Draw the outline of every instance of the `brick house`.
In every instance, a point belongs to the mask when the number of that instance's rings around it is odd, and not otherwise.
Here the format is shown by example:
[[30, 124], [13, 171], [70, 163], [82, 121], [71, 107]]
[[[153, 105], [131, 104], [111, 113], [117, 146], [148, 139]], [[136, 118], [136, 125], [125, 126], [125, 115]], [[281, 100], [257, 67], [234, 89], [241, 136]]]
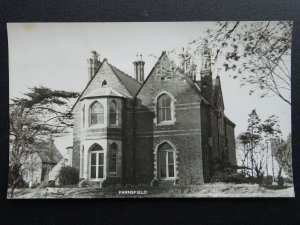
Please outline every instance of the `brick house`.
[[152, 184], [156, 179], [158, 184], [169, 183], [182, 183], [186, 184], [203, 182], [216, 174], [221, 163], [236, 165], [235, 140], [234, 130], [235, 124], [225, 116], [220, 78], [217, 76], [214, 80], [211, 70], [209, 49], [204, 46], [202, 54], [201, 79], [197, 80], [196, 76], [195, 67], [191, 62], [188, 52], [183, 53], [180, 67], [176, 66], [164, 51], [145, 81], [144, 78], [144, 62], [141, 58], [134, 62], [134, 75], [135, 79], [108, 63], [107, 59], [100, 61], [97, 53], [92, 51], [92, 57], [88, 59], [89, 69], [89, 82], [73, 106], [74, 124], [73, 150], [72, 165], [79, 170], [80, 178], [89, 181], [106, 181], [110, 182]]

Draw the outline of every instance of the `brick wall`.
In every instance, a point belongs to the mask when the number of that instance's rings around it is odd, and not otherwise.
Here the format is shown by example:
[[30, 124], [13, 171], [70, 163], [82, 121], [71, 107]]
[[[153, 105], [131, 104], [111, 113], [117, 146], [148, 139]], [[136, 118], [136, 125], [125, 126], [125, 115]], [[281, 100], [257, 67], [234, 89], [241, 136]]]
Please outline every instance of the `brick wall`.
[[228, 152], [228, 159], [230, 164], [233, 165], [237, 165], [236, 154], [236, 145], [235, 140], [234, 125], [230, 123], [227, 122], [226, 125], [226, 133]]
[[[137, 97], [136, 102], [136, 114], [135, 119], [136, 133], [135, 170], [137, 183], [150, 183], [154, 176], [155, 150], [158, 144], [165, 140], [169, 141], [176, 147], [177, 165], [177, 169], [179, 181], [183, 183], [194, 182], [203, 182], [202, 154], [201, 141], [201, 129], [200, 112], [201, 98], [187, 82], [183, 76], [178, 72], [172, 74], [172, 79], [165, 81], [160, 81], [160, 74], [156, 72], [161, 65], [165, 68], [169, 68], [171, 64], [166, 55], [164, 55], [149, 76], [147, 80]], [[155, 124], [155, 99], [161, 92], [169, 92], [175, 99], [175, 123], [170, 125], [161, 125]]]

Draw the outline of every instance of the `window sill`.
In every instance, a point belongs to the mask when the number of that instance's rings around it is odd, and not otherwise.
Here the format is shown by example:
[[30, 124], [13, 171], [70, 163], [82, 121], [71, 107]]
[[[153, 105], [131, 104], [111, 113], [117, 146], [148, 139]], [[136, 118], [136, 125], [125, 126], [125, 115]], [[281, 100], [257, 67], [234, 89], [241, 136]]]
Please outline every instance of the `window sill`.
[[103, 128], [107, 126], [104, 124], [99, 124], [95, 125], [92, 125], [84, 129], [90, 129], [99, 128]]
[[90, 178], [89, 181], [94, 182], [104, 181], [106, 178]]
[[177, 179], [174, 177], [170, 178], [160, 178], [161, 181], [175, 181]]
[[109, 124], [108, 127], [111, 128], [119, 128], [122, 127], [118, 124]]

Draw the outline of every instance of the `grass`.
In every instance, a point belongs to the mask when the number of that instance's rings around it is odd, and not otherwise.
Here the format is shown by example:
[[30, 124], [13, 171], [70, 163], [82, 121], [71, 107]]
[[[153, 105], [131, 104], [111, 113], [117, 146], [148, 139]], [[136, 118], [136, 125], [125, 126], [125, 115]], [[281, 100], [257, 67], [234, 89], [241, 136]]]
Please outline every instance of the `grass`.
[[[277, 189], [274, 187], [265, 187], [255, 184], [243, 184], [221, 183], [214, 183], [212, 184], [166, 187], [154, 187], [142, 185], [143, 186], [135, 186], [129, 185], [125, 187], [119, 186], [113, 186], [102, 188], [89, 187], [89, 188], [66, 187], [62, 188], [38, 188], [32, 189], [26, 188], [20, 189], [16, 189], [14, 198], [191, 198], [228, 197], [294, 197], [294, 190], [292, 186], [281, 189]], [[8, 189], [8, 197], [10, 191]]]

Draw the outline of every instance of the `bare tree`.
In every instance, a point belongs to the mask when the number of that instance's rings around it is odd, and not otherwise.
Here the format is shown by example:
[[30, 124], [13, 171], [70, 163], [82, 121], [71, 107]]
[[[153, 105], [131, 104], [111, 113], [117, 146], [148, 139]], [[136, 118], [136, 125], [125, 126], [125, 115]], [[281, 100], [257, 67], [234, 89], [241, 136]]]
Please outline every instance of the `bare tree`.
[[200, 54], [203, 39], [208, 39], [209, 47], [211, 47], [214, 61], [214, 65], [221, 61], [226, 72], [234, 79], [238, 78], [241, 82], [241, 86], [247, 85], [250, 89], [249, 93], [250, 95], [255, 92], [260, 94], [260, 97], [275, 95], [288, 104], [291, 104], [290, 98], [291, 78], [290, 63], [292, 32], [292, 21], [281, 21], [277, 22], [271, 21], [249, 22], [234, 22], [227, 21], [223, 22], [218, 22], [216, 28], [207, 30], [207, 36], [196, 39], [189, 44], [196, 54]]

